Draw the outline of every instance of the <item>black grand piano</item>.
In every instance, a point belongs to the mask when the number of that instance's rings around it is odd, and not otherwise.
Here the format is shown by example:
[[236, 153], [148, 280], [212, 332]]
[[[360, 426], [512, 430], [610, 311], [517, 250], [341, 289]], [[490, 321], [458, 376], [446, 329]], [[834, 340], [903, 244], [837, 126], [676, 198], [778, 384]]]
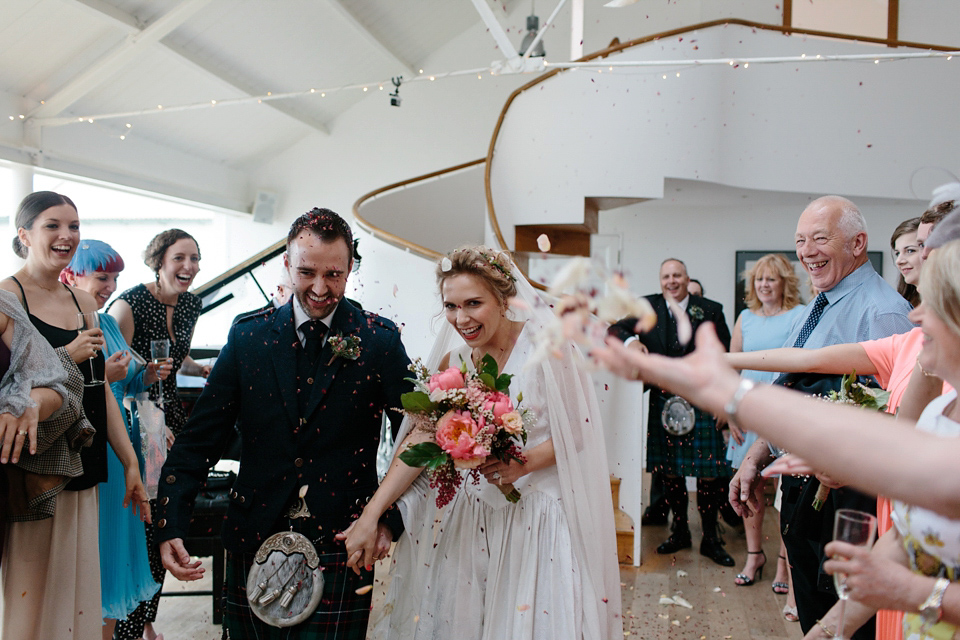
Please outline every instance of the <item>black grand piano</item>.
[[[214, 279], [194, 289], [193, 293], [201, 298], [203, 306], [194, 336], [191, 356], [198, 361], [217, 357], [235, 317], [244, 313], [256, 311], [271, 303], [281, 272], [285, 240], [281, 240]], [[228, 505], [228, 493], [236, 476], [232, 471], [211, 470], [206, 484], [198, 496], [188, 536], [184, 542], [187, 549], [196, 556], [212, 557], [212, 590], [203, 590], [163, 592], [164, 597], [189, 596], [212, 596], [213, 624], [221, 624], [220, 596], [224, 580], [225, 556], [220, 536], [221, 525]], [[178, 376], [179, 393], [188, 415], [203, 389], [203, 378]], [[240, 443], [239, 434], [225, 455], [225, 459], [239, 460]]]

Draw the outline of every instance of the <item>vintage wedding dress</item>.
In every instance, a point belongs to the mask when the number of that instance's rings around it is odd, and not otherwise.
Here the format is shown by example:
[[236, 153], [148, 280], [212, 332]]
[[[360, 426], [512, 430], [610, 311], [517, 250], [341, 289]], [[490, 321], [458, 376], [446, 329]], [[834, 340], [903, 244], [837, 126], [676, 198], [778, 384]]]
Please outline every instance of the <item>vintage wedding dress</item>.
[[[425, 473], [420, 475], [398, 502], [406, 529], [393, 552], [392, 575], [383, 615], [371, 637], [392, 640], [438, 640], [605, 639], [623, 636], [612, 504], [601, 421], [590, 377], [583, 370], [582, 356], [571, 344], [561, 347], [562, 357], [532, 363], [536, 331], [552, 315], [514, 267], [520, 290], [530, 308], [524, 314], [525, 325], [503, 371], [514, 375], [509, 389], [515, 403], [522, 392], [522, 405], [536, 413], [536, 423], [529, 431], [526, 450], [552, 438], [558, 464], [523, 476], [514, 484], [523, 497], [514, 505], [482, 477], [475, 485], [468, 476], [452, 501], [439, 511]], [[470, 348], [445, 324], [428, 364], [432, 369], [452, 345], [451, 367], [463, 360], [471, 368]], [[406, 422], [397, 443], [406, 435]]]

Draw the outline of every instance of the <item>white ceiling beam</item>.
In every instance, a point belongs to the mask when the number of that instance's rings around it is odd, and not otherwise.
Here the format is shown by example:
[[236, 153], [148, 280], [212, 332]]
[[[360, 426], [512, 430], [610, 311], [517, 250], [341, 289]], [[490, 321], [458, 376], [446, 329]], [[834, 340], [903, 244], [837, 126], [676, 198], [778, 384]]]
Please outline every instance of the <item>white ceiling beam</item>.
[[[166, 42], [160, 42], [163, 47], [184, 61], [189, 63], [202, 72], [232, 87], [248, 96], [256, 96], [264, 93], [240, 79], [227, 76], [208, 61], [201, 58], [180, 46]], [[288, 104], [277, 101], [265, 101], [261, 104], [300, 122], [305, 125], [328, 136], [330, 131], [325, 124], [319, 120], [298, 112]]]
[[113, 19], [115, 23], [126, 28], [128, 35], [139, 33], [144, 29], [145, 25], [133, 16], [110, 4], [104, 0], [72, 0], [73, 3], [85, 8], [92, 14], [99, 17], [107, 16]]
[[[226, 76], [223, 72], [204, 60], [180, 46], [159, 40], [159, 45], [180, 59], [192, 65], [199, 71], [216, 79], [249, 96], [255, 96], [263, 93], [242, 80]], [[101, 18], [106, 17], [110, 18], [116, 26], [127, 29], [129, 35], [139, 33], [145, 28], [135, 17], [122, 11], [102, 0], [71, 0], [92, 10]], [[324, 122], [297, 112], [288, 106], [281, 103], [265, 102], [263, 104], [325, 135], [329, 135], [329, 130]]]
[[29, 115], [36, 118], [56, 116], [78, 100], [111, 78], [117, 73], [127, 67], [140, 55], [154, 44], [181, 25], [212, 0], [185, 0], [139, 32], [128, 35], [126, 39], [111, 51], [107, 53], [55, 93], [45, 99], [44, 103]]
[[570, 60], [574, 61], [583, 57], [584, 19], [584, 0], [572, 0], [571, 9], [571, 31]]
[[365, 41], [380, 53], [399, 65], [412, 76], [416, 75], [416, 71], [411, 64], [403, 59], [371, 32], [346, 8], [341, 0], [329, 0], [329, 5], [345, 20], [352, 26]]
[[498, 22], [494, 14], [485, 0], [472, 0], [475, 7], [481, 18], [489, 30], [505, 59], [510, 60], [518, 57], [518, 52], [510, 40], [502, 26]]

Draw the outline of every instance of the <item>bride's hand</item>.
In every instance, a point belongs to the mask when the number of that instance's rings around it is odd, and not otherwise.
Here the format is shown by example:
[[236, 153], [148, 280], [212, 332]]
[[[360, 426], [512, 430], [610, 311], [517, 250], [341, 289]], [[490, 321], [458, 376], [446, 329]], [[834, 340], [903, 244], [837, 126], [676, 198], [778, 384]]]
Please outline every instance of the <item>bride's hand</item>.
[[[370, 568], [375, 560], [382, 556], [378, 553], [379, 523], [375, 518], [362, 516], [351, 523], [347, 529], [340, 533], [336, 534], [335, 539], [344, 541], [347, 555], [347, 565], [359, 576], [361, 567]], [[389, 550], [389, 540], [386, 545]]]
[[502, 485], [511, 484], [515, 482], [527, 472], [524, 465], [512, 458], [506, 463], [490, 455], [485, 462], [478, 469], [479, 471], [490, 484]]

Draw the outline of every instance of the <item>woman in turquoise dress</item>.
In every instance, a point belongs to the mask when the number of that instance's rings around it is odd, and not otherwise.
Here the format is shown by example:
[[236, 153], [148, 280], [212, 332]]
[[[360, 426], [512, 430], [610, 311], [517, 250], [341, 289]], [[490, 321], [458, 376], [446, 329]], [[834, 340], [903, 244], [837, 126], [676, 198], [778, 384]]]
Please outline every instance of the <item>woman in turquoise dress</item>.
[[[782, 347], [798, 318], [803, 315], [803, 307], [800, 300], [798, 279], [789, 261], [782, 254], [766, 254], [744, 276], [747, 308], [742, 311], [735, 324], [731, 342], [730, 352], [750, 351]], [[766, 556], [762, 548], [763, 537], [762, 530], [763, 510], [744, 519], [745, 533], [747, 540], [747, 559], [743, 569], [734, 579], [737, 586], [751, 586], [762, 576], [762, 569], [766, 562]], [[788, 595], [787, 604], [782, 611], [788, 621], [797, 621], [796, 609], [789, 589], [790, 581], [785, 549], [781, 543], [777, 569], [772, 588], [775, 593]], [[727, 455], [734, 469], [739, 468], [746, 454], [757, 438], [754, 432], [743, 432], [735, 425], [731, 424]], [[741, 377], [768, 383], [776, 378], [776, 373], [742, 370]], [[763, 489], [762, 483], [758, 483], [759, 491]]]
[[[104, 619], [103, 639], [112, 638], [116, 620], [126, 618], [140, 603], [153, 597], [160, 587], [151, 576], [143, 524], [132, 511], [120, 508], [125, 490], [122, 464], [112, 450], [107, 449], [108, 481], [100, 486], [99, 515], [100, 520], [99, 537], [101, 569], [102, 614]], [[99, 313], [100, 321], [106, 344], [105, 353], [109, 355], [106, 361], [105, 374], [118, 403], [122, 408], [124, 398], [135, 396], [169, 373], [170, 364], [158, 368], [151, 364], [145, 367], [132, 359], [132, 354], [115, 320], [107, 314]], [[117, 288], [117, 277], [124, 267], [123, 259], [106, 243], [96, 240], [82, 240], [68, 267], [61, 274], [61, 281], [91, 293], [101, 309]], [[143, 470], [139, 430], [134, 410], [131, 415], [122, 410], [126, 428]]]

